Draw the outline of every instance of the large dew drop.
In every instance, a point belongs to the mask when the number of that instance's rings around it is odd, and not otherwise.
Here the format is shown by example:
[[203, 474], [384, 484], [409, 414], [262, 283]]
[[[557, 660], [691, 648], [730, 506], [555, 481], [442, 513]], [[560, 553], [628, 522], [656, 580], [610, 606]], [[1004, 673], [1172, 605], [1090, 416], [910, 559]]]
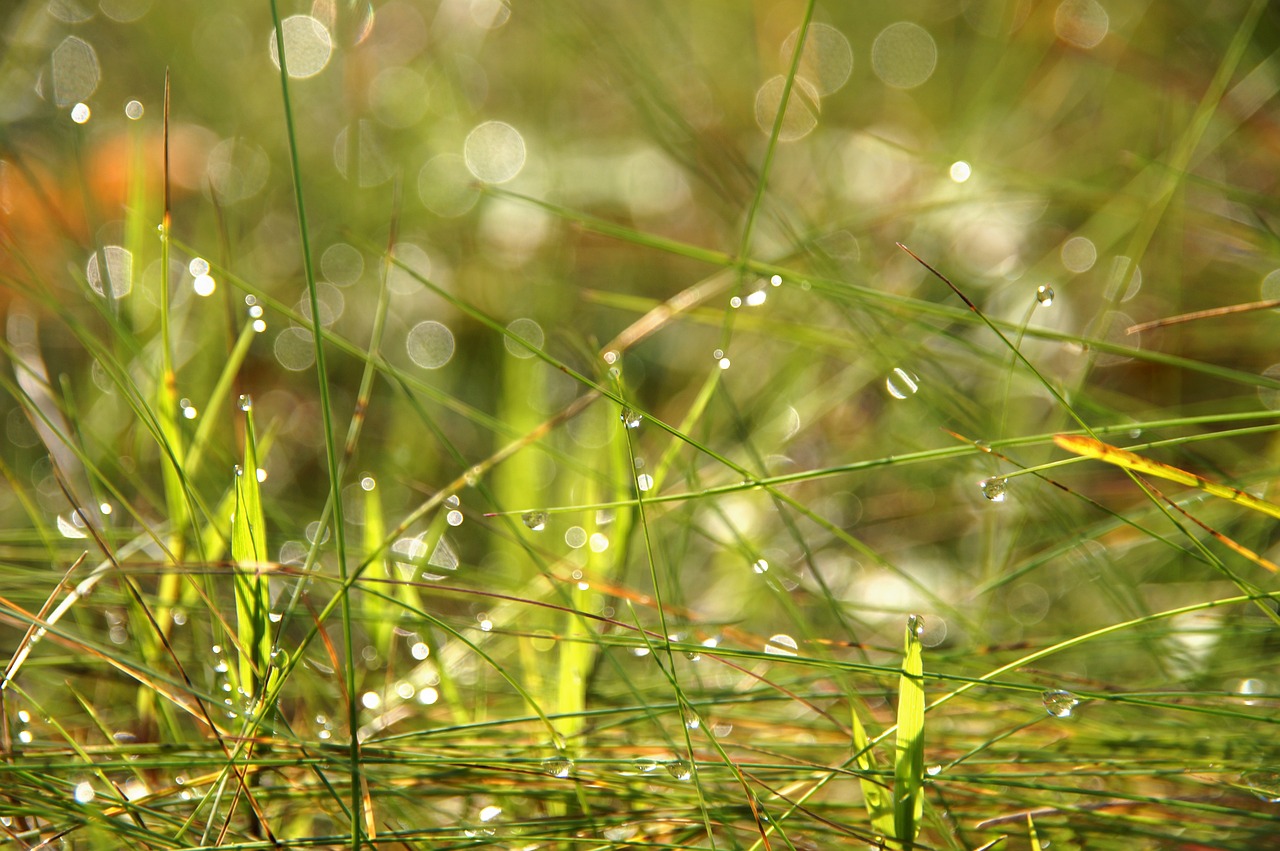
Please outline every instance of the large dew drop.
[[1053, 717], [1062, 718], [1071, 717], [1079, 701], [1071, 692], [1064, 690], [1049, 690], [1042, 693], [1042, 701], [1047, 713]]
[[919, 378], [914, 373], [899, 367], [893, 369], [890, 375], [886, 380], [886, 388], [889, 394], [895, 399], [904, 400], [916, 394], [919, 389]]
[[766, 644], [764, 650], [767, 655], [791, 656], [796, 656], [798, 645], [795, 639], [789, 635], [785, 634], [776, 634], [771, 637]]
[[990, 501], [995, 502], [1004, 502], [1007, 497], [1007, 483], [1005, 478], [1001, 477], [996, 477], [983, 480], [979, 483], [983, 496]]

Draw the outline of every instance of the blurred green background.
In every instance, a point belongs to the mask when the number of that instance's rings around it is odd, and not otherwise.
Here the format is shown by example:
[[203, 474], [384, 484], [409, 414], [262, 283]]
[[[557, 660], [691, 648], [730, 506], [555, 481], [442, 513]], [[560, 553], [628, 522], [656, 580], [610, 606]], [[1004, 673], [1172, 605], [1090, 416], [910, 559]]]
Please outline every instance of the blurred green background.
[[[1064, 847], [1263, 848], [1278, 816], [1261, 798], [1277, 798], [1275, 602], [1206, 604], [1274, 588], [1274, 520], [1184, 486], [1156, 485], [1212, 532], [1097, 460], [1023, 476], [1016, 471], [1065, 457], [1050, 436], [1077, 429], [1266, 498], [1277, 469], [1280, 362], [1271, 333], [1280, 284], [1276, 229], [1280, 16], [1267, 2], [1099, 0], [955, 2], [540, 2], [402, 0], [281, 4], [291, 111], [285, 112], [270, 3], [13, 2], [0, 13], [0, 267], [8, 315], [0, 558], [5, 648], [11, 653], [82, 551], [75, 584], [110, 552], [122, 567], [75, 607], [5, 692], [8, 723], [30, 710], [60, 782], [0, 804], [29, 838], [62, 823], [35, 804], [96, 784], [84, 807], [110, 807], [111, 792], [67, 743], [196, 747], [208, 730], [165, 705], [170, 690], [214, 700], [244, 684], [218, 665], [239, 646], [229, 564], [199, 554], [227, 536], [221, 505], [245, 450], [237, 393], [252, 395], [260, 450], [274, 648], [291, 655], [262, 738], [279, 752], [361, 737], [389, 761], [370, 771], [374, 820], [407, 839], [527, 847], [587, 835], [603, 846], [749, 847], [760, 824], [744, 786], [798, 848], [874, 842], [855, 782], [798, 815], [785, 808], [819, 769], [848, 759], [851, 710], [874, 736], [892, 726], [902, 630], [909, 614], [924, 615], [926, 691], [933, 700], [977, 678], [996, 680], [930, 711], [925, 729], [931, 781], [921, 847], [977, 848], [1003, 830], [1025, 844], [1025, 823], [985, 821], [1040, 806]], [[245, 842], [275, 831], [315, 842], [357, 821], [316, 773], [287, 769], [256, 815], [228, 799], [193, 809], [211, 845], [220, 819]], [[186, 804], [160, 793], [184, 767], [164, 760], [134, 779], [177, 821]], [[328, 415], [317, 384], [310, 285], [326, 332]], [[666, 762], [675, 790], [633, 783], [635, 757]], [[1034, 651], [1130, 620], [1133, 626], [994, 673]], [[166, 433], [162, 349], [172, 351], [177, 419]], [[1061, 720], [1040, 692], [1069, 689], [1084, 706]], [[189, 519], [176, 518], [167, 457], [181, 470]], [[167, 183], [172, 209], [167, 273], [158, 237]], [[165, 74], [171, 79], [168, 180], [162, 160]], [[1244, 305], [1249, 309], [1130, 330], [1189, 312]], [[345, 453], [336, 486], [326, 462], [325, 431]], [[487, 805], [506, 810], [499, 832], [475, 829]], [[901, 243], [951, 280], [977, 311], [894, 243]], [[333, 536], [331, 492], [342, 493], [344, 536]], [[680, 792], [685, 760], [706, 777]], [[757, 760], [749, 781], [719, 769]]]

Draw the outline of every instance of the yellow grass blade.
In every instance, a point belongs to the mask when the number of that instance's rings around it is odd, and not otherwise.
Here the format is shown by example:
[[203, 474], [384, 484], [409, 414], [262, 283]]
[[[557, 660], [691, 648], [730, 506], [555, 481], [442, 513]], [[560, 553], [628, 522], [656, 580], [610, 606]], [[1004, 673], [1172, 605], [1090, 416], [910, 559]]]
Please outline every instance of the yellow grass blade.
[[1276, 518], [1280, 520], [1280, 506], [1231, 487], [1214, 482], [1196, 474], [1165, 464], [1144, 457], [1086, 436], [1072, 435], [1055, 435], [1054, 440], [1059, 447], [1075, 454], [1095, 459], [1143, 474], [1172, 481], [1200, 489], [1210, 494], [1236, 503]]

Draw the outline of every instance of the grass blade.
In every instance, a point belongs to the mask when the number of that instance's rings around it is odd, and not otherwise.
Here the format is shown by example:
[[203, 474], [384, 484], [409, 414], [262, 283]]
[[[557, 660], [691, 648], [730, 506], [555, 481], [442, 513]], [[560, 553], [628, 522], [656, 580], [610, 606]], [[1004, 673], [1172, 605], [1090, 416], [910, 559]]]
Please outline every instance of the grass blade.
[[922, 644], [920, 638], [922, 619], [914, 615], [909, 618], [905, 634], [904, 659], [900, 678], [895, 757], [894, 825], [899, 847], [911, 851], [919, 831], [923, 800], [923, 741], [925, 703], [922, 676]]
[[1198, 475], [1167, 464], [1155, 461], [1095, 439], [1079, 435], [1054, 435], [1054, 442], [1060, 447], [1075, 454], [1096, 459], [1138, 473], [1145, 474], [1198, 488], [1210, 494], [1236, 503], [1275, 518], [1280, 518], [1280, 506], [1249, 494], [1236, 488], [1216, 483]]
[[266, 580], [260, 573], [260, 566], [267, 561], [265, 521], [257, 472], [258, 464], [251, 400], [243, 395], [240, 404], [246, 415], [244, 463], [235, 470], [235, 511], [232, 525], [231, 544], [232, 556], [236, 563], [235, 581], [237, 614], [237, 633], [240, 655], [240, 685], [247, 696], [256, 696], [271, 649], [268, 585]]

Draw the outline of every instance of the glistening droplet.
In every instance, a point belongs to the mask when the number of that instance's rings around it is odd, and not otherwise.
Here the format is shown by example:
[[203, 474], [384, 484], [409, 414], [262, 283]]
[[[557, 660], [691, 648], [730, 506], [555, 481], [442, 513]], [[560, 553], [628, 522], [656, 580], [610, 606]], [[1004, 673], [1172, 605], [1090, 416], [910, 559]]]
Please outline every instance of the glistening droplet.
[[890, 395], [896, 399], [904, 400], [916, 394], [919, 389], [919, 378], [913, 373], [900, 367], [895, 367], [886, 381], [886, 388]]
[[536, 511], [525, 512], [522, 516], [522, 521], [526, 527], [533, 531], [543, 531], [546, 526], [547, 517], [546, 512]]
[[640, 424], [643, 418], [642, 414], [628, 407], [623, 407], [621, 414], [621, 419], [627, 428], [632, 429], [637, 428]]
[[1048, 307], [1052, 305], [1055, 295], [1053, 288], [1047, 285], [1042, 285], [1037, 288], [1036, 297], [1038, 303], [1042, 306]]
[[1042, 702], [1049, 715], [1059, 718], [1064, 718], [1072, 716], [1075, 706], [1079, 705], [1079, 701], [1071, 692], [1064, 690], [1049, 690], [1042, 693]]
[[1007, 495], [1007, 482], [1005, 478], [1001, 477], [994, 477], [996, 478], [984, 479], [979, 483], [983, 496], [987, 499], [993, 502], [1005, 502]]
[[542, 768], [545, 773], [553, 777], [560, 778], [566, 778], [570, 776], [573, 770], [573, 763], [570, 759], [560, 756], [549, 758], [543, 761]]

